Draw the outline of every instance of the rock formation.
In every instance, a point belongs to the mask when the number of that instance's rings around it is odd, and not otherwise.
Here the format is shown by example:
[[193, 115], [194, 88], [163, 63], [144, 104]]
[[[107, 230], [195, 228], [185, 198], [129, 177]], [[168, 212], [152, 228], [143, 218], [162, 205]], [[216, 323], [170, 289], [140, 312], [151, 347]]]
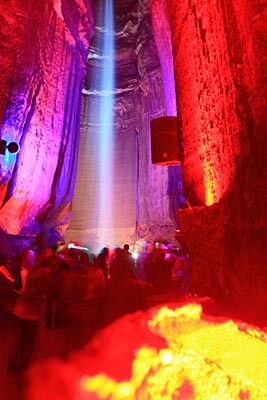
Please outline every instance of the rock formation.
[[36, 2], [30, 0], [25, 2], [15, 1], [1, 2], [1, 58], [0, 71], [1, 87], [0, 100], [1, 138], [19, 143], [21, 149], [16, 158], [7, 152], [5, 156], [1, 156], [1, 198], [0, 225], [3, 232], [15, 235], [37, 235], [42, 229], [49, 240], [61, 235], [62, 228], [69, 223], [69, 208], [74, 189], [78, 151], [81, 92], [84, 75], [89, 39], [93, 32], [93, 17], [90, 2], [81, 0], [66, 2], [45, 0]]
[[248, 3], [243, 1], [211, 2], [180, 2], [178, 8], [176, 0], [168, 2], [171, 27], [178, 100], [183, 126], [184, 148], [183, 179], [185, 196], [193, 208], [179, 212], [179, 219], [188, 244], [195, 286], [213, 294], [233, 296], [238, 303], [242, 297], [249, 301], [266, 299], [267, 276], [266, 271], [267, 254], [265, 249], [267, 221], [266, 206], [266, 180], [267, 176], [266, 157], [266, 3], [254, 1]]

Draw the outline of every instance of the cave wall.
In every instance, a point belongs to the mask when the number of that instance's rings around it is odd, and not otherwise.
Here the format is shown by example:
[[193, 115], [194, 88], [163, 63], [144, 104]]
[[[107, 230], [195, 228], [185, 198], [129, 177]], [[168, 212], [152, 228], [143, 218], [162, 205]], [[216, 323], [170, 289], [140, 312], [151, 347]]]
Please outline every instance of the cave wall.
[[265, 245], [267, 237], [266, 190], [266, 130], [266, 4], [262, 1], [201, 1], [179, 2], [167, 0], [172, 35], [178, 103], [182, 118], [184, 145], [183, 180], [185, 197], [192, 208], [178, 211], [181, 227], [188, 246], [192, 271], [192, 285], [194, 290], [221, 296], [225, 295], [234, 298], [238, 303], [241, 299], [266, 301], [267, 273], [267, 256]]
[[91, 2], [86, 0], [53, 1], [41, 0], [37, 2], [29, 0], [0, 2], [0, 42], [1, 50], [0, 77], [0, 104], [1, 138], [19, 143], [21, 150], [16, 156], [7, 152], [1, 156], [0, 213], [0, 227], [3, 234], [34, 236], [43, 230], [48, 239], [53, 241], [60, 237], [70, 218], [70, 203], [73, 195], [77, 163], [81, 92], [90, 37], [93, 33], [93, 16]]

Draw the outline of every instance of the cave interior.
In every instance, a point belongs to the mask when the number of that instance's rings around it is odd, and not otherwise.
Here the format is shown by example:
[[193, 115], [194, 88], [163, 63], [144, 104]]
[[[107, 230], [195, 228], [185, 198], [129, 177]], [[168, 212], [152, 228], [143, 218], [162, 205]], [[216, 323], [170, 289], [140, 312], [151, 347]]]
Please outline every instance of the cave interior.
[[[182, 235], [186, 243], [190, 260], [192, 285], [201, 295], [224, 296], [239, 304], [252, 303], [263, 309], [267, 299], [267, 262], [266, 241], [267, 237], [266, 132], [266, 33], [267, 5], [264, 0], [233, 0], [212, 2], [164, 0], [114, 0], [113, 41], [113, 101], [111, 110], [100, 109], [100, 102], [106, 94], [100, 83], [106, 56], [100, 46], [105, 30], [103, 15], [105, 2], [100, 0], [25, 0], [1, 1], [0, 28], [1, 41], [0, 80], [0, 106], [1, 140], [18, 143], [20, 148], [17, 154], [7, 151], [0, 155], [0, 214], [1, 250], [3, 258], [23, 250], [37, 235], [42, 235], [48, 245], [61, 239], [75, 240], [94, 249], [112, 236], [112, 245], [134, 242], [140, 238], [151, 239], [160, 236], [174, 242]], [[150, 121], [155, 118], [174, 116], [178, 118], [182, 161], [176, 165], [157, 166], [151, 163]], [[98, 176], [99, 154], [98, 132], [101, 121], [108, 111], [112, 115], [113, 137], [112, 152], [113, 158], [112, 174], [108, 164], [103, 165], [113, 179], [110, 195], [100, 205], [97, 187], [108, 183]], [[105, 214], [110, 207], [112, 211], [110, 227], [105, 219], [107, 235], [101, 236], [102, 228], [96, 225], [101, 212]]]

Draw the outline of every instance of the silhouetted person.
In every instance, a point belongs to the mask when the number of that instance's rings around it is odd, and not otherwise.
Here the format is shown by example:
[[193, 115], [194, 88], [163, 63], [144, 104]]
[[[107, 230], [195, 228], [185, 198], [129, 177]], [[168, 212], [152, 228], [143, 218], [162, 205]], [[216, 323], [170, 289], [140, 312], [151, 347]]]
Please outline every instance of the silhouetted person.
[[147, 282], [151, 283], [155, 289], [156, 293], [160, 294], [168, 292], [172, 289], [172, 283], [171, 264], [166, 260], [165, 255], [166, 255], [164, 250], [160, 248], [156, 248], [148, 255], [144, 261], [144, 267], [146, 275]]
[[57, 294], [57, 288], [61, 281], [65, 271], [68, 267], [68, 265], [64, 258], [61, 254], [57, 253], [57, 246], [51, 248], [51, 252], [49, 256], [44, 258], [41, 262], [41, 265], [49, 268], [51, 277], [47, 290], [46, 299], [45, 320], [47, 329], [53, 328], [56, 322], [57, 316], [57, 306], [56, 302]]
[[180, 250], [172, 269], [172, 278], [173, 280], [176, 285], [178, 291], [181, 296], [187, 296], [189, 293], [189, 281], [190, 275], [189, 277], [190, 272], [189, 267], [189, 261], [187, 255], [183, 254], [182, 250]]
[[139, 281], [135, 276], [133, 272], [133, 258], [128, 256], [123, 249], [120, 249], [115, 258], [113, 259], [110, 270], [110, 279], [107, 284], [103, 309], [103, 323], [107, 324], [127, 313], [132, 313], [138, 310], [143, 310], [147, 308], [149, 304], [149, 297], [153, 292], [153, 287], [147, 283]]
[[99, 321], [100, 309], [103, 300], [103, 296], [106, 284], [103, 274], [99, 267], [91, 263], [89, 259], [88, 254], [80, 250], [70, 249], [68, 257], [64, 258], [68, 265], [64, 272], [57, 276], [57, 283], [55, 287], [55, 297], [56, 313], [55, 328], [59, 328], [65, 340], [65, 346], [63, 350], [66, 355], [69, 351], [80, 348], [86, 343], [98, 328]]
[[123, 249], [127, 252], [129, 252], [129, 244], [124, 244]]
[[143, 251], [139, 254], [137, 259], [136, 262], [135, 273], [137, 278], [143, 281], [146, 281], [146, 275], [144, 267], [144, 262], [146, 258], [151, 252], [153, 250], [153, 246], [151, 242], [145, 242], [143, 246]]
[[108, 273], [109, 255], [109, 249], [106, 247], [104, 247], [99, 253], [96, 259], [96, 263], [102, 271], [105, 278], [106, 279], [108, 279]]
[[21, 295], [14, 307], [13, 313], [16, 319], [15, 322], [15, 335], [9, 353], [8, 366], [9, 372], [22, 372], [25, 367], [27, 367], [30, 362], [38, 330], [39, 324], [44, 307], [45, 294], [49, 277], [49, 271], [45, 268], [38, 266], [36, 253], [30, 249], [25, 252], [22, 259], [21, 272], [21, 280], [22, 284]]

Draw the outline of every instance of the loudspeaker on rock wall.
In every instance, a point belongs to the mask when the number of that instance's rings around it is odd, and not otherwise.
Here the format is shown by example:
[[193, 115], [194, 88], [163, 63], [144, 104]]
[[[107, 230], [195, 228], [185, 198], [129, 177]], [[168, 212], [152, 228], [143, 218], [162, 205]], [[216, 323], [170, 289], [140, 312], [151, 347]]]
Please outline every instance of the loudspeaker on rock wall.
[[177, 117], [170, 116], [166, 116], [151, 120], [150, 124], [151, 130], [151, 146], [152, 162], [153, 164], [165, 166], [181, 164], [181, 147], [180, 143], [181, 139], [180, 128], [179, 122]]

